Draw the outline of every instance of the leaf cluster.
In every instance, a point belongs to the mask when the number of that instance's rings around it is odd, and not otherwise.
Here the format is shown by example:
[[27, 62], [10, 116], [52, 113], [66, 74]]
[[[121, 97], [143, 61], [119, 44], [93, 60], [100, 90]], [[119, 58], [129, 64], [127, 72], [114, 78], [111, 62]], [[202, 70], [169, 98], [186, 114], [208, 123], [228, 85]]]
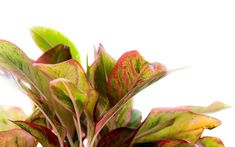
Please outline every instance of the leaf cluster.
[[221, 140], [215, 137], [202, 137], [203, 129], [212, 129], [222, 124], [219, 120], [204, 114], [217, 111], [229, 107], [221, 102], [215, 102], [207, 107], [193, 106], [182, 106], [174, 108], [154, 108], [149, 114], [146, 119], [142, 120], [142, 116], [140, 111], [133, 108], [133, 97], [139, 92], [145, 88], [166, 76], [168, 73], [164, 65], [160, 63], [149, 63], [135, 50], [124, 53], [117, 61], [110, 56], [101, 44], [95, 54], [95, 59], [92, 65], [87, 65], [87, 71], [84, 70], [80, 63], [80, 56], [78, 50], [72, 42], [63, 34], [53, 29], [44, 27], [35, 27], [31, 29], [32, 36], [35, 42], [44, 53], [35, 61], [31, 59], [17, 46], [5, 40], [0, 40], [0, 67], [3, 72], [7, 72], [14, 76], [16, 83], [20, 86], [22, 91], [33, 101], [35, 108], [33, 113], [27, 117], [19, 109], [0, 107], [0, 146], [22, 146], [32, 147], [36, 146], [38, 142], [46, 147], [83, 147], [85, 139], [88, 147], [126, 147], [131, 146], [136, 147], [140, 146], [163, 147], [185, 146], [190, 147], [198, 146], [215, 147], [222, 147], [224, 146]]

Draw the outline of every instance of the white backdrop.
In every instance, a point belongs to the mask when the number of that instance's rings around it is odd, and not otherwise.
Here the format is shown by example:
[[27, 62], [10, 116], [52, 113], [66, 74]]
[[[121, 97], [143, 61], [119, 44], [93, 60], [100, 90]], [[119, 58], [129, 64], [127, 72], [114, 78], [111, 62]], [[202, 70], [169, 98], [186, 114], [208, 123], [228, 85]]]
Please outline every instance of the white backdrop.
[[[141, 109], [144, 116], [154, 107], [186, 105], [207, 105], [216, 100], [222, 101], [234, 107], [235, 106], [235, 70], [234, 63], [235, 35], [235, 2], [227, 0], [202, 0], [192, 1], [188, 0], [168, 1], [133, 1], [121, 0], [113, 1], [109, 0], [105, 1], [84, 1], [59, 0], [55, 1], [43, 0], [38, 1], [30, 0], [2, 0], [0, 3], [0, 38], [11, 41], [16, 44], [26, 52], [32, 59], [36, 59], [41, 53], [32, 40], [28, 29], [33, 26], [40, 25], [52, 27], [59, 30], [68, 36], [77, 45], [84, 61], [87, 52], [92, 57], [93, 46], [100, 42], [113, 57], [117, 59], [126, 51], [136, 49], [148, 60], [153, 62], [158, 61], [164, 64], [170, 69], [186, 66], [190, 68], [172, 74], [142, 92], [135, 97], [135, 107]], [[235, 125], [234, 108], [231, 108], [212, 115], [222, 120], [222, 125], [211, 131], [206, 131], [204, 135], [213, 135], [222, 138], [226, 146], [230, 147], [235, 146], [232, 133], [235, 131]], [[0, 104], [22, 106], [27, 114], [31, 113], [30, 103], [26, 96], [13, 87], [12, 84], [1, 78], [0, 83], [1, 92], [0, 97]]]

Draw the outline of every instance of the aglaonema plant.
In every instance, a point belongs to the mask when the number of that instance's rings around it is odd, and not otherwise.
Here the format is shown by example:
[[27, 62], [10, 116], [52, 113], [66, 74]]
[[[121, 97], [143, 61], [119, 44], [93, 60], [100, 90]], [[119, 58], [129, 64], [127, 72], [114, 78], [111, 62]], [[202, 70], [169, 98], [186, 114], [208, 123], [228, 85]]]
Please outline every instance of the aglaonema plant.
[[133, 109], [133, 96], [148, 86], [163, 78], [169, 73], [161, 63], [150, 63], [143, 58], [137, 51], [130, 51], [123, 54], [117, 61], [110, 56], [101, 44], [95, 54], [95, 59], [93, 64], [87, 66], [86, 72], [81, 65], [79, 53], [74, 44], [66, 37], [56, 30], [44, 27], [33, 27], [31, 30], [32, 36], [35, 42], [44, 53], [35, 61], [31, 59], [20, 49], [16, 45], [4, 40], [0, 40], [0, 65], [2, 72], [6, 72], [11, 74], [20, 88], [34, 103], [34, 111], [28, 118], [19, 108], [0, 107], [0, 146], [5, 146], [12, 147], [16, 146], [25, 147], [35, 147], [39, 142], [42, 146], [49, 147], [81, 147], [85, 146], [92, 147], [126, 147], [131, 146], [136, 147], [140, 146], [161, 147], [187, 146], [188, 147], [222, 147], [224, 146], [221, 140], [215, 137], [202, 136], [204, 129], [212, 129], [222, 124], [219, 120], [204, 114], [217, 111], [229, 107], [221, 102], [215, 102], [206, 107], [194, 106], [183, 106], [172, 108], [156, 108], [152, 109], [148, 116], [143, 121], [140, 110]]

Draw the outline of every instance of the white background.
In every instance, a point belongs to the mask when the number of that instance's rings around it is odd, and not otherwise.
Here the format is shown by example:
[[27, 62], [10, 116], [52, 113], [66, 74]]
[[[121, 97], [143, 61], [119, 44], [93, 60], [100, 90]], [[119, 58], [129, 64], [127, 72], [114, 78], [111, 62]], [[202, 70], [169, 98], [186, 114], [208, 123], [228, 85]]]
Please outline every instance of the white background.
[[[56, 28], [68, 36], [78, 47], [84, 61], [87, 52], [92, 57], [93, 46], [100, 42], [113, 57], [117, 59], [126, 51], [136, 49], [148, 60], [152, 62], [158, 61], [164, 64], [170, 69], [186, 66], [190, 68], [174, 73], [143, 91], [135, 97], [136, 107], [143, 110], [143, 115], [145, 115], [154, 107], [160, 107], [184, 105], [207, 105], [217, 100], [222, 101], [233, 107], [235, 106], [235, 61], [234, 57], [235, 41], [235, 2], [227, 0], [202, 0], [192, 1], [188, 0], [160, 1], [130, 1], [124, 0], [110, 1], [74, 1], [66, 0], [56, 1], [42, 0], [38, 1], [30, 0], [0, 0], [0, 38], [11, 41], [16, 44], [26, 52], [32, 59], [36, 59], [41, 53], [32, 40], [28, 29], [33, 26], [40, 25]], [[234, 107], [211, 115], [222, 120], [222, 125], [211, 131], [206, 131], [205, 135], [213, 135], [222, 138], [226, 146], [230, 147], [235, 146], [234, 139], [235, 124]], [[7, 80], [0, 78], [0, 104], [22, 106], [28, 115], [31, 111], [30, 104], [26, 96], [13, 87], [14, 84], [7, 82]]]

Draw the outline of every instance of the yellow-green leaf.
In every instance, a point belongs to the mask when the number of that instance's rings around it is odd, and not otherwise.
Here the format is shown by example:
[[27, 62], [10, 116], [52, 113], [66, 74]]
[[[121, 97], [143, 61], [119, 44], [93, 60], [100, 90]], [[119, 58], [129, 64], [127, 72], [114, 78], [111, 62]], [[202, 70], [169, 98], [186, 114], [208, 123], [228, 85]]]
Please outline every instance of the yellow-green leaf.
[[78, 51], [74, 44], [64, 35], [58, 31], [54, 29], [46, 27], [36, 26], [32, 28], [31, 27], [31, 31], [32, 37], [35, 42], [39, 47], [42, 51], [46, 52], [47, 51], [53, 47], [59, 44], [63, 44], [69, 46], [71, 54], [73, 59], [78, 60], [76, 61], [80, 62], [80, 56]]
[[200, 147], [225, 147], [225, 146], [222, 141], [218, 138], [217, 137], [213, 137], [205, 136], [207, 137], [203, 137], [198, 141], [197, 145]]
[[26, 115], [25, 114], [21, 109], [17, 107], [1, 106], [0, 107], [0, 131], [4, 131], [12, 129], [18, 127], [11, 122], [8, 120], [24, 120], [26, 119]]
[[179, 109], [191, 111], [197, 113], [211, 113], [219, 111], [225, 109], [229, 108], [231, 107], [222, 102], [217, 101], [213, 103], [208, 106], [204, 107], [200, 106], [184, 106], [176, 107]]
[[[182, 139], [193, 139], [198, 137], [198, 134], [202, 133], [201, 132], [201, 131], [197, 129], [211, 129], [220, 125], [220, 121], [214, 118], [204, 115], [198, 114], [191, 112], [178, 109], [167, 109], [161, 108], [163, 109], [153, 109], [148, 116], [138, 131], [137, 136], [136, 134], [135, 142], [155, 142], [166, 138], [171, 139], [177, 138]], [[196, 137], [189, 137], [189, 135], [196, 135]], [[191, 131], [192, 134], [188, 133], [188, 131]], [[194, 132], [192, 131], [195, 130]]]

